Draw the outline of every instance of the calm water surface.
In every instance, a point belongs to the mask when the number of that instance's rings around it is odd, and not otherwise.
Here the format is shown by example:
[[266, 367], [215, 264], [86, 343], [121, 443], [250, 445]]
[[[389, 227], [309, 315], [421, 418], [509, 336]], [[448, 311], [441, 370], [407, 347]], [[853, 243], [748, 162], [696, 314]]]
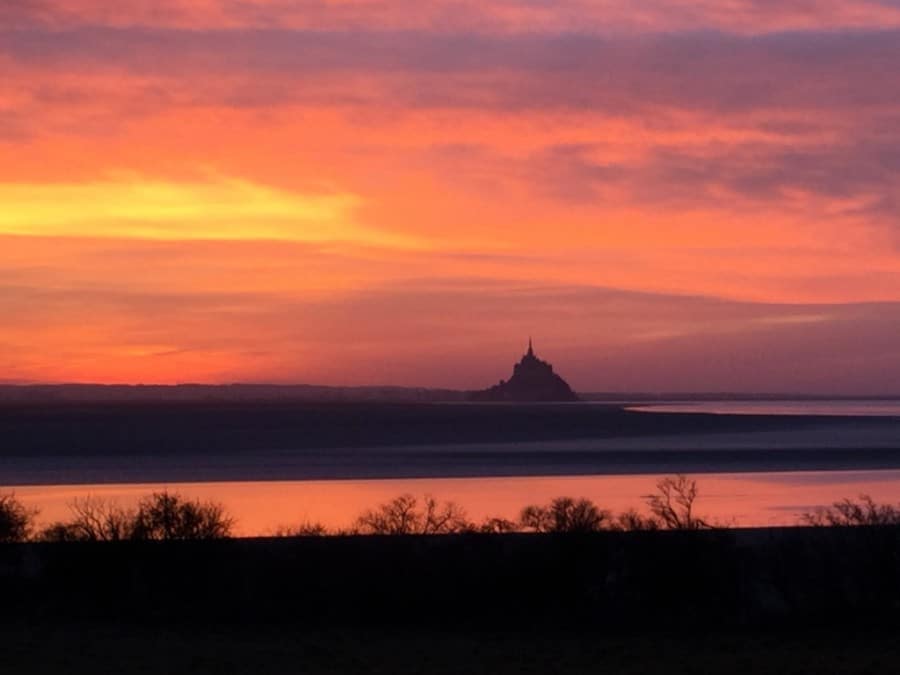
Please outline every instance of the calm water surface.
[[759, 415], [805, 415], [851, 417], [900, 417], [900, 400], [890, 400], [874, 399], [870, 400], [799, 401], [795, 400], [749, 401], [708, 401], [686, 402], [666, 402], [629, 406], [631, 410], [651, 412], [666, 412]]
[[[108, 451], [60, 454], [22, 449], [0, 458], [0, 492], [12, 491], [29, 506], [38, 510], [41, 523], [67, 519], [72, 499], [94, 496], [130, 505], [149, 492], [168, 488], [190, 498], [221, 502], [236, 519], [238, 535], [263, 535], [308, 522], [319, 522], [331, 528], [349, 527], [361, 511], [405, 493], [458, 502], [476, 523], [489, 515], [514, 519], [523, 507], [561, 496], [586, 497], [609, 510], [639, 509], [661, 475], [693, 471], [701, 490], [696, 511], [714, 522], [738, 526], [796, 525], [801, 514], [846, 497], [868, 494], [880, 502], [900, 503], [900, 400], [851, 401], [745, 401], [661, 402], [633, 407], [643, 411], [838, 416], [848, 419], [816, 420], [780, 427], [769, 422], [745, 429], [747, 423], [719, 425], [717, 433], [694, 426], [672, 429], [656, 419], [647, 434], [518, 442], [483, 441], [455, 444], [317, 448], [308, 444], [295, 448], [281, 436], [250, 451], [215, 452], [218, 437], [209, 439], [209, 428], [191, 421], [184, 431], [190, 441], [178, 452], [159, 453], [139, 448], [130, 453]], [[269, 420], [264, 409], [247, 417], [246, 426], [267, 432], [283, 418]], [[443, 430], [445, 409], [428, 409], [433, 428]], [[395, 409], [374, 407], [367, 414], [377, 417]], [[304, 427], [294, 419], [303, 409], [284, 418]], [[606, 412], [614, 423], [628, 421]], [[191, 453], [195, 445], [213, 450]], [[145, 421], [142, 428], [152, 435], [153, 428]], [[288, 476], [299, 480], [261, 480]], [[99, 429], [111, 424], [104, 418]], [[34, 435], [22, 432], [20, 440]]]
[[[316, 521], [332, 528], [349, 526], [361, 511], [404, 493], [418, 495], [430, 494], [441, 500], [453, 500], [463, 506], [471, 519], [478, 521], [489, 515], [514, 519], [524, 505], [544, 502], [561, 495], [590, 498], [602, 507], [616, 511], [643, 507], [642, 496], [652, 492], [658, 476], [608, 476], [302, 481], [24, 486], [15, 488], [16, 497], [39, 511], [39, 521], [46, 522], [68, 518], [71, 500], [89, 495], [115, 500], [124, 505], [132, 504], [149, 492], [166, 488], [191, 498], [220, 501], [237, 519], [237, 534], [246, 536], [270, 534], [280, 527]], [[845, 497], [869, 494], [879, 502], [900, 502], [900, 471], [817, 472], [709, 474], [696, 476], [700, 490], [696, 512], [722, 524], [737, 526], [796, 525], [800, 514]]]

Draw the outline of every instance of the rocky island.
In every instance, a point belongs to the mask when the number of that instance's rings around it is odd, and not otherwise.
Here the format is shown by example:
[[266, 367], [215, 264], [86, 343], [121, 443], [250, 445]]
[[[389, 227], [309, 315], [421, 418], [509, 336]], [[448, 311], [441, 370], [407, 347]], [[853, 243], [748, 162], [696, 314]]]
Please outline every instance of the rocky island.
[[537, 357], [534, 353], [531, 339], [529, 339], [527, 352], [514, 367], [513, 374], [508, 381], [502, 380], [496, 385], [487, 389], [470, 393], [469, 399], [475, 401], [541, 402], [568, 402], [579, 401], [578, 397], [564, 379], [554, 372], [551, 364]]

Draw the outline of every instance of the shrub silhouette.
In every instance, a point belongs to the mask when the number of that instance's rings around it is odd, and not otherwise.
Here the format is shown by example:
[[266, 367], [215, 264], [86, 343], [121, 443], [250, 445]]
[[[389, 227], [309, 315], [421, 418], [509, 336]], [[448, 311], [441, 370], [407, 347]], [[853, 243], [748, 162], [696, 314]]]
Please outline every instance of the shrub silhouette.
[[487, 517], [483, 522], [474, 528], [477, 532], [485, 534], [497, 534], [515, 532], [519, 530], [519, 526], [516, 522], [500, 517]]
[[71, 521], [54, 523], [41, 531], [40, 538], [46, 541], [99, 541], [138, 540], [213, 539], [229, 537], [235, 521], [228, 517], [220, 504], [186, 499], [177, 494], [164, 491], [143, 498], [135, 509], [125, 509], [112, 502], [96, 498], [76, 499], [69, 505], [74, 517]]
[[680, 474], [663, 478], [656, 483], [657, 493], [643, 497], [654, 517], [667, 529], [684, 530], [693, 530], [711, 527], [705, 520], [696, 516], [693, 511], [694, 503], [698, 494], [696, 481]]
[[628, 531], [642, 531], [657, 530], [661, 528], [661, 523], [656, 517], [643, 515], [634, 509], [630, 509], [619, 514], [616, 518], [614, 527], [619, 530]]
[[36, 512], [28, 510], [20, 501], [16, 499], [14, 494], [0, 495], [0, 543], [9, 543], [25, 541], [29, 537], [32, 527], [32, 523]]
[[607, 511], [599, 509], [594, 503], [586, 499], [575, 499], [568, 497], [557, 497], [549, 505], [543, 506], [530, 505], [524, 508], [520, 516], [520, 523], [523, 528], [539, 532], [576, 533], [594, 532], [609, 527], [611, 523], [611, 514]]
[[324, 524], [317, 522], [305, 522], [295, 526], [281, 526], [275, 530], [274, 536], [279, 537], [294, 537], [317, 536], [326, 536], [331, 534]]
[[356, 531], [363, 534], [397, 535], [420, 534], [445, 534], [462, 532], [474, 529], [467, 519], [464, 510], [453, 502], [438, 503], [432, 496], [426, 494], [421, 510], [417, 499], [413, 495], [404, 494], [371, 510], [363, 512], [356, 520]]
[[848, 498], [835, 502], [831, 507], [821, 508], [801, 515], [801, 523], [816, 526], [852, 526], [895, 525], [900, 524], [900, 506], [896, 507], [888, 504], [877, 504], [869, 495], [861, 494], [857, 503]]
[[93, 497], [89, 497], [82, 499], [75, 499], [68, 505], [74, 517], [71, 521], [54, 523], [44, 529], [38, 537], [45, 541], [116, 541], [134, 538], [136, 514], [134, 510], [125, 509], [110, 501]]
[[161, 540], [190, 539], [215, 539], [229, 537], [235, 521], [227, 516], [222, 505], [217, 503], [183, 499], [177, 494], [164, 491], [152, 495], [141, 500], [134, 518], [132, 534], [132, 539]]

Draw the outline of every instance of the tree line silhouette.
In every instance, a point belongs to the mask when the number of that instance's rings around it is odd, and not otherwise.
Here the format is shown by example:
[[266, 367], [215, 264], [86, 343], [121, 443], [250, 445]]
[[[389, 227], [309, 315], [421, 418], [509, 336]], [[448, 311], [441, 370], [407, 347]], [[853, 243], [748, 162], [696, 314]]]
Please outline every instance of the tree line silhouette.
[[37, 533], [37, 540], [56, 542], [77, 541], [168, 540], [186, 540], [219, 539], [231, 536], [235, 520], [228, 515], [221, 504], [186, 499], [177, 494], [165, 491], [153, 493], [141, 499], [135, 508], [124, 508], [114, 502], [93, 497], [75, 500], [69, 505], [73, 516], [69, 521], [53, 523]]
[[[655, 492], [644, 496], [647, 514], [632, 509], [616, 514], [585, 498], [558, 497], [545, 504], [528, 505], [522, 509], [517, 520], [489, 516], [480, 522], [471, 521], [462, 507], [453, 501], [440, 502], [429, 494], [420, 499], [410, 494], [404, 494], [361, 513], [349, 528], [331, 530], [316, 521], [278, 528], [274, 536], [381, 535], [431, 535], [469, 533], [491, 534], [517, 532], [578, 534], [607, 531], [700, 530], [719, 526], [696, 514], [695, 506], [699, 493], [696, 480], [683, 475], [663, 477], [656, 483]], [[64, 542], [146, 540], [156, 541], [221, 539], [231, 537], [236, 521], [220, 503], [187, 499], [176, 493], [161, 491], [145, 496], [133, 507], [124, 507], [113, 501], [92, 497], [76, 499], [69, 504], [71, 518], [38, 529], [34, 523], [39, 512], [29, 509], [12, 494], [0, 495], [0, 543], [29, 541]], [[900, 505], [878, 504], [869, 495], [860, 495], [857, 501], [846, 499], [801, 515], [798, 522], [803, 525], [830, 527], [900, 525]]]

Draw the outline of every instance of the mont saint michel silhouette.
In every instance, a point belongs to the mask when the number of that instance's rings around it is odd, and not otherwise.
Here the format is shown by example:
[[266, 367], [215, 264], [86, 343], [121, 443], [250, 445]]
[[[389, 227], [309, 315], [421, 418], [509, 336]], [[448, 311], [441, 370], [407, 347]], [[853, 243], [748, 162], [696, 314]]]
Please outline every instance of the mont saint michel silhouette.
[[534, 353], [531, 339], [529, 337], [528, 350], [518, 363], [514, 365], [513, 376], [507, 381], [501, 380], [498, 384], [485, 390], [473, 392], [470, 400], [479, 401], [544, 402], [567, 402], [580, 400], [563, 378], [554, 372], [551, 364], [538, 358]]

